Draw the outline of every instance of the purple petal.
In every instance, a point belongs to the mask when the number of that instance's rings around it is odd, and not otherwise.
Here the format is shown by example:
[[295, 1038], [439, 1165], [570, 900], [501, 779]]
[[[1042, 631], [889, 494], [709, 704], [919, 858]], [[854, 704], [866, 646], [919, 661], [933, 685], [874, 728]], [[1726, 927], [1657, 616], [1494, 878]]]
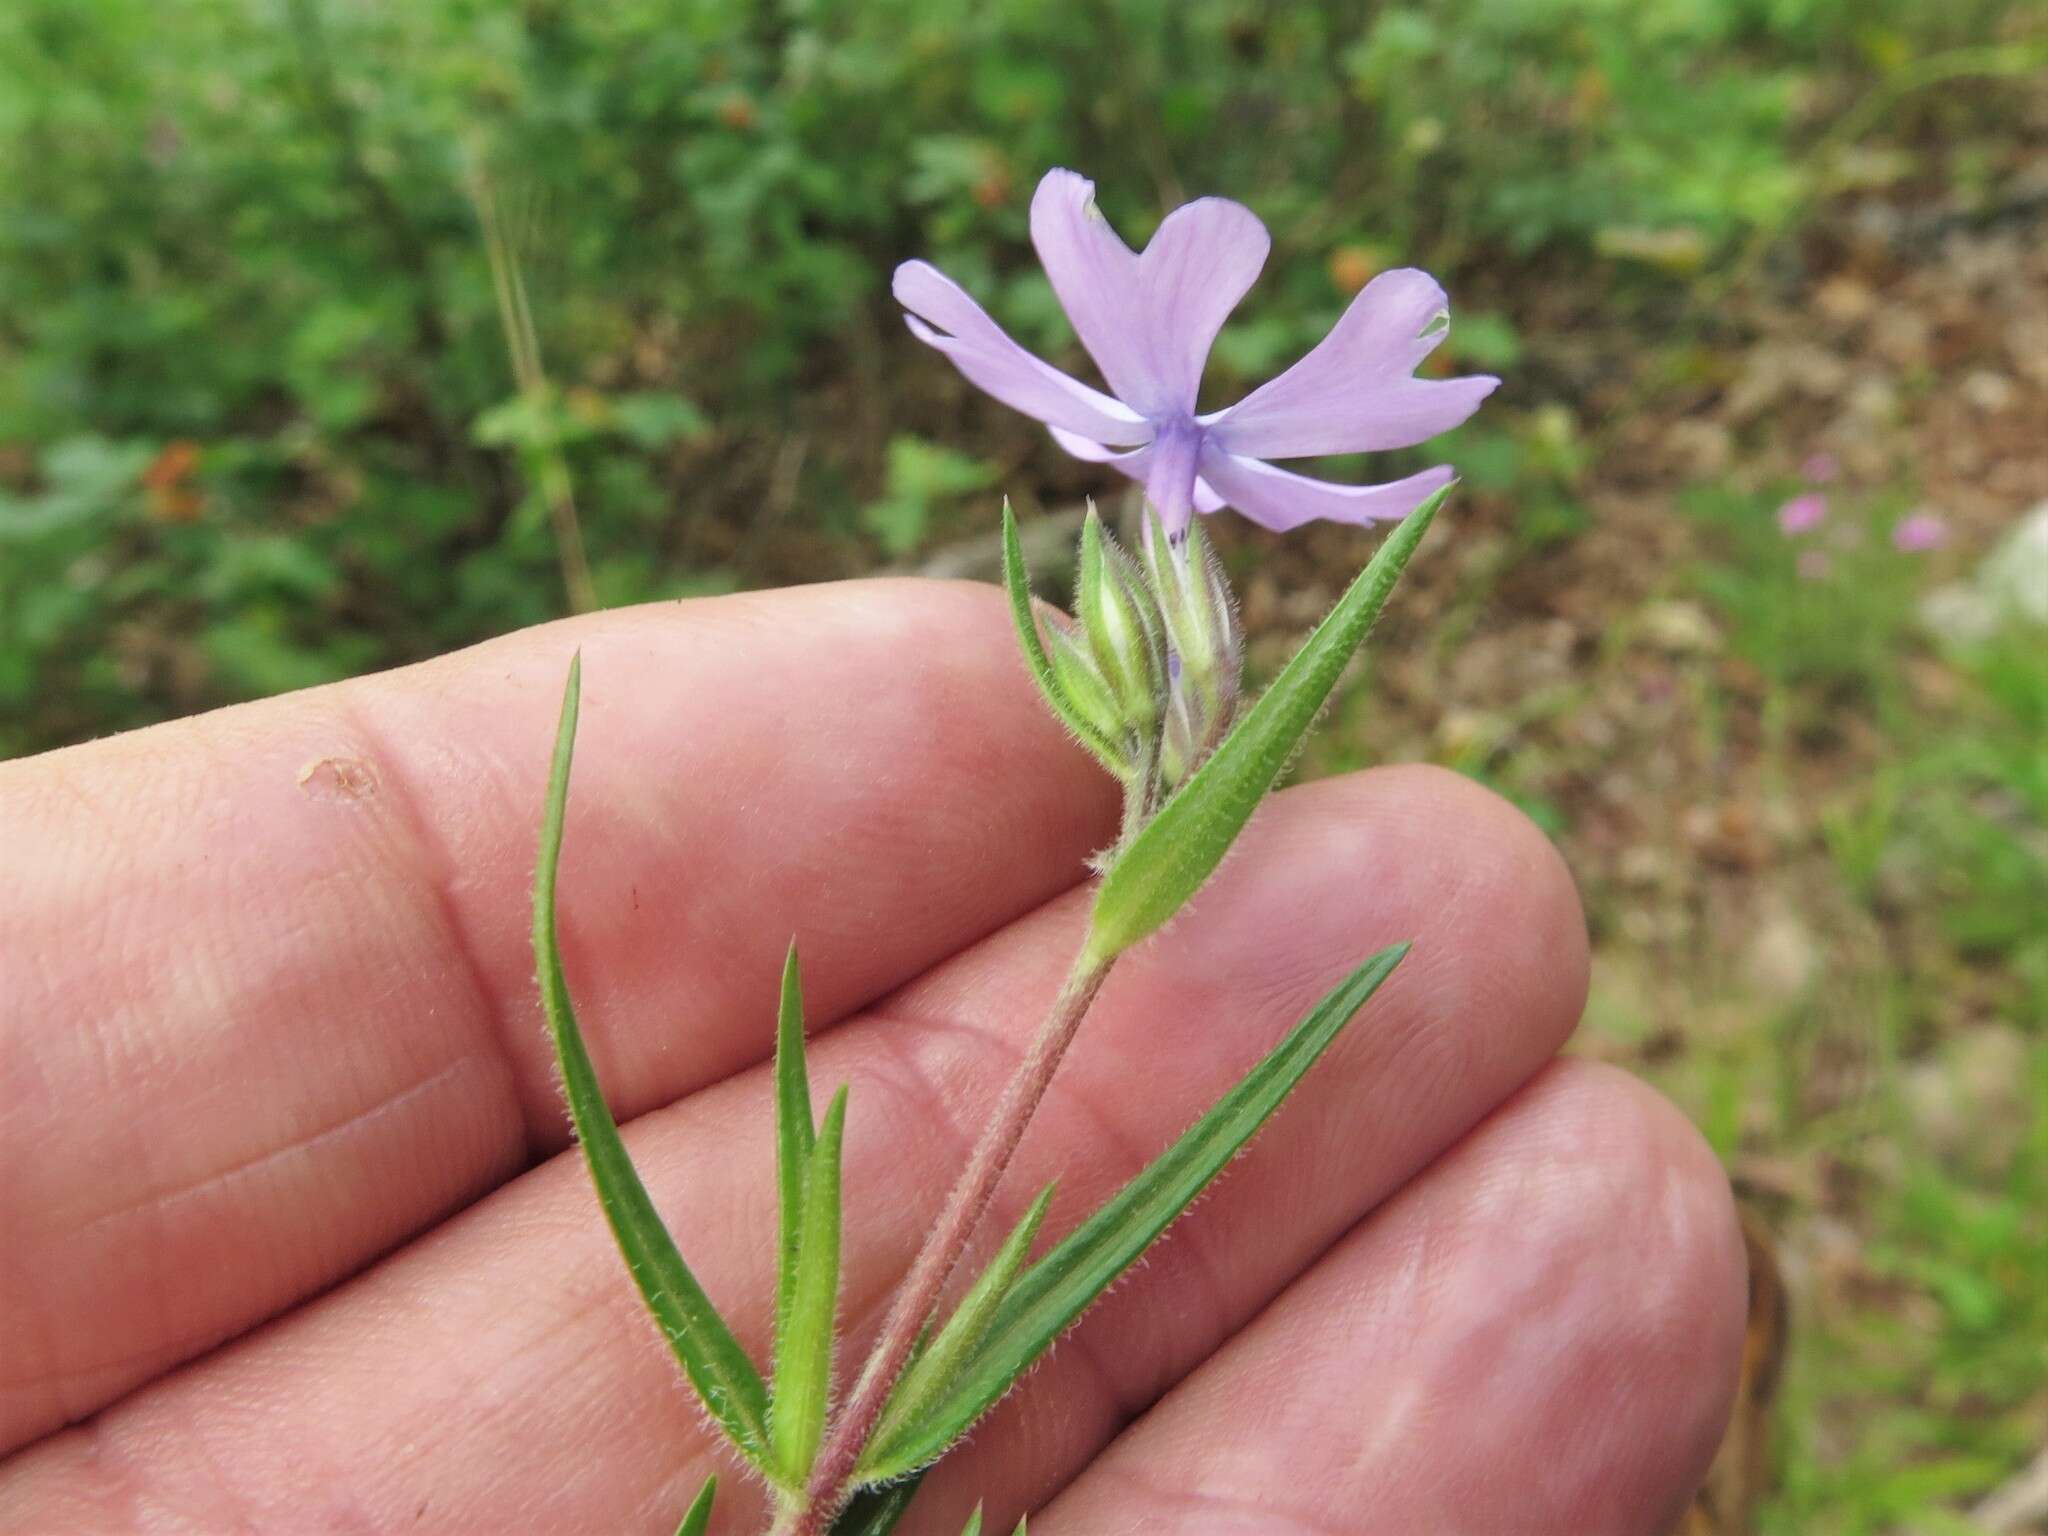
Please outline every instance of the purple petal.
[[1252, 521], [1279, 533], [1319, 519], [1359, 525], [1402, 517], [1454, 478], [1449, 466], [1439, 466], [1386, 485], [1355, 485], [1332, 483], [1281, 470], [1260, 461], [1230, 453], [1210, 443], [1202, 456], [1202, 475], [1229, 506]]
[[[1148, 480], [1154, 452], [1150, 443], [1124, 452], [1053, 426], [1051, 434], [1059, 445], [1074, 457], [1091, 462], [1108, 464], [1143, 486]], [[1193, 500], [1195, 511], [1211, 513], [1221, 509], [1226, 503], [1209, 483], [1198, 476], [1194, 481]]]
[[1141, 443], [1151, 437], [1151, 426], [1122, 403], [1068, 376], [1027, 352], [1003, 331], [962, 288], [926, 262], [912, 261], [897, 267], [892, 292], [909, 313], [905, 320], [916, 337], [948, 355], [965, 378], [994, 398], [1046, 424], [1117, 444]]
[[1285, 458], [1410, 446], [1465, 422], [1500, 381], [1486, 375], [1431, 382], [1411, 377], [1416, 367], [1443, 339], [1449, 303], [1437, 282], [1420, 270], [1402, 269], [1381, 274], [1366, 285], [1325, 339], [1291, 368], [1227, 410], [1202, 419], [1230, 452], [1257, 457]]
[[1134, 256], [1093, 203], [1093, 183], [1071, 171], [1053, 170], [1040, 182], [1031, 207], [1031, 234], [1045, 270], [1081, 341], [1120, 400], [1155, 421], [1193, 412], [1205, 361], [1221, 324], [1256, 279], [1271, 242], [1261, 222], [1244, 206], [1222, 199], [1204, 198], [1177, 209], [1164, 220], [1143, 253]]

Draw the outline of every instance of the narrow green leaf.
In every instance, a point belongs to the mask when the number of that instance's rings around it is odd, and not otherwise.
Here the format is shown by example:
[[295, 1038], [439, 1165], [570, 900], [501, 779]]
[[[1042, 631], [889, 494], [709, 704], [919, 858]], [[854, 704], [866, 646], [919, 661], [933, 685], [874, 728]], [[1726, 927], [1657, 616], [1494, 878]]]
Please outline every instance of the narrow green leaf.
[[870, 1450], [867, 1476], [878, 1482], [931, 1463], [944, 1453], [1147, 1248], [1246, 1144], [1408, 951], [1404, 943], [1376, 954], [1336, 986], [1194, 1126], [1083, 1224], [1020, 1277], [1000, 1303], [986, 1336], [948, 1391], [925, 1414]]
[[1049, 706], [1090, 752], [1116, 771], [1123, 755], [1078, 708], [1056, 676], [1038, 629], [1028, 575], [1015, 518], [1006, 498], [1003, 509], [1003, 577], [1018, 638], [1028, 666]]
[[708, 1529], [717, 1486], [717, 1479], [714, 1475], [709, 1477], [677, 1529], [676, 1536], [704, 1536]]
[[777, 1152], [780, 1218], [775, 1344], [779, 1360], [797, 1274], [797, 1259], [801, 1242], [805, 1170], [815, 1139], [805, 1058], [804, 1014], [796, 943], [792, 941], [787, 953], [781, 987], [775, 1057]]
[[[886, 1442], [905, 1425], [918, 1421], [953, 1382], [963, 1362], [968, 1359], [985, 1336], [996, 1309], [1022, 1269], [1057, 1186], [1050, 1183], [1021, 1218], [930, 1345], [917, 1358], [895, 1388], [871, 1444]], [[865, 1466], [856, 1469], [856, 1476], [865, 1478]]]
[[605, 1216], [639, 1290], [708, 1411], [749, 1459], [766, 1466], [768, 1396], [759, 1374], [683, 1260], [626, 1153], [575, 1018], [560, 959], [556, 918], [556, 885], [580, 696], [580, 654], [569, 670], [549, 785], [534, 886], [534, 946], [544, 1006], [572, 1119]]
[[921, 1473], [882, 1487], [865, 1489], [857, 1493], [835, 1522], [830, 1536], [889, 1536], [908, 1509], [922, 1481]]
[[841, 1155], [848, 1089], [840, 1087], [828, 1110], [804, 1172], [803, 1238], [784, 1338], [777, 1352], [771, 1424], [775, 1466], [785, 1487], [802, 1487], [809, 1475], [821, 1441], [829, 1399], [840, 1261], [841, 1225]]
[[1449, 490], [1447, 486], [1394, 526], [1373, 559], [1245, 717], [1115, 861], [1104, 876], [1095, 900], [1087, 959], [1101, 963], [1148, 936], [1169, 920], [1209, 877], [1311, 727], [1350, 658], [1362, 642]]
[[983, 1520], [983, 1507], [978, 1502], [962, 1531], [961, 1536], [981, 1536]]

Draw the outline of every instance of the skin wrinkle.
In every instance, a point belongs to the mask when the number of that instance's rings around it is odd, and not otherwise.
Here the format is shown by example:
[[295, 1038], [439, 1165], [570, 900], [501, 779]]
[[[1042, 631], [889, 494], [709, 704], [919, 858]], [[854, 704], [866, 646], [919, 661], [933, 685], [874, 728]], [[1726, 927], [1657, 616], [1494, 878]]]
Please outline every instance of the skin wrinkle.
[[83, 1235], [145, 1209], [157, 1210], [194, 1199], [215, 1188], [290, 1157], [344, 1138], [350, 1131], [389, 1116], [474, 1066], [478, 1058], [466, 1055], [429, 1074], [426, 1078], [383, 1096], [368, 1106], [347, 1112], [342, 1117], [287, 1142], [252, 1155], [190, 1181], [147, 1191], [118, 1207], [99, 1214], [69, 1229]]
[[507, 1041], [508, 1020], [489, 982], [454, 890], [459, 865], [431, 818], [426, 816], [405, 755], [390, 750], [386, 737], [344, 689], [332, 696], [336, 714], [366, 744], [365, 759], [377, 765], [380, 795], [396, 806], [395, 819], [404, 832], [404, 847], [393, 850], [386, 839], [390, 869], [412, 883], [440, 919], [436, 932], [446, 963], [436, 970], [459, 977], [464, 991], [474, 1006], [474, 1030], [482, 1058], [495, 1064], [524, 1142], [524, 1164], [531, 1166], [539, 1137], [519, 1090], [517, 1064]]
[[[365, 744], [365, 757], [379, 768], [379, 793], [395, 808], [395, 821], [403, 830], [403, 847], [387, 851], [387, 866], [419, 892], [438, 919], [433, 935], [446, 963], [435, 970], [458, 977], [474, 1011], [470, 1018], [480, 1056], [498, 1066], [518, 1148], [503, 1155], [509, 1172], [536, 1162], [547, 1138], [520, 1086], [520, 1069], [508, 1035], [513, 1022], [487, 973], [455, 890], [461, 878], [459, 860], [423, 807], [407, 756], [390, 750], [387, 738], [346, 690], [336, 690], [333, 709]], [[489, 784], [489, 794], [507, 795], [503, 762], [471, 745], [465, 754], [465, 774]], [[486, 781], [482, 770], [496, 770]]]
[[1300, 1536], [1359, 1536], [1355, 1529], [1327, 1524], [1308, 1515], [1272, 1508], [1269, 1500], [1254, 1501], [1240, 1496], [1229, 1496], [1197, 1488], [1169, 1488], [1135, 1468], [1116, 1467], [1107, 1473], [1122, 1487], [1163, 1511], [1172, 1510], [1234, 1514], [1257, 1519], [1261, 1536], [1293, 1532]]
[[[473, 1064], [475, 1058], [465, 1058], [400, 1092], [296, 1143], [275, 1149], [212, 1175], [186, 1190], [151, 1195], [122, 1209], [104, 1214], [80, 1229], [80, 1235], [134, 1213], [147, 1212], [156, 1226], [168, 1222], [172, 1205], [199, 1198], [209, 1189], [221, 1186], [287, 1157], [339, 1139], [429, 1093], [442, 1082], [457, 1076]], [[165, 1315], [159, 1325], [160, 1342], [108, 1356], [101, 1356], [42, 1371], [29, 1379], [61, 1388], [83, 1378], [147, 1362], [151, 1371], [193, 1357], [221, 1341], [216, 1330], [175, 1330]], [[336, 1270], [333, 1261], [322, 1261], [321, 1269]], [[361, 1266], [340, 1267], [341, 1276]], [[151, 1287], [146, 1294], [156, 1297], [158, 1288]]]

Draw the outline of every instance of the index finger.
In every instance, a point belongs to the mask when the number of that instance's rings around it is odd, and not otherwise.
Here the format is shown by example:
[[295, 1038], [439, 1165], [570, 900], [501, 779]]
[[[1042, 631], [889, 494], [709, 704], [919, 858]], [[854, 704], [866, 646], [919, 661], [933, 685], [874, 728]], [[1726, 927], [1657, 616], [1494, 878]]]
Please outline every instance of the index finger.
[[570, 833], [588, 853], [563, 875], [562, 905], [579, 910], [566, 958], [605, 1082], [621, 1120], [718, 1079], [766, 1055], [780, 958], [793, 933], [803, 941], [814, 1021], [833, 1021], [1068, 886], [1113, 822], [1111, 787], [1043, 714], [1013, 653], [999, 594], [963, 584], [866, 582], [630, 610], [547, 626], [425, 665], [0, 767], [0, 834], [14, 877], [0, 892], [9, 977], [0, 1078], [0, 1295], [0, 1449], [34, 1438], [325, 1286], [498, 1183], [566, 1138], [533, 981], [527, 892], [555, 714], [570, 652], [582, 648], [587, 692]]

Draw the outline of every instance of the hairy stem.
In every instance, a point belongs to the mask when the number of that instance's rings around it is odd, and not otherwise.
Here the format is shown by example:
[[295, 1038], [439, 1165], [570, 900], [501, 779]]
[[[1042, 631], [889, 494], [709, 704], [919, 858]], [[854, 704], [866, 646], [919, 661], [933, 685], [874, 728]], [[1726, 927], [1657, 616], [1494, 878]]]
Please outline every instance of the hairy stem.
[[1111, 962], [1077, 963], [1004, 1093], [931, 1232], [897, 1291], [882, 1332], [816, 1461], [800, 1514], [789, 1528], [792, 1536], [823, 1536], [852, 1491], [849, 1480], [921, 1332], [934, 1315], [947, 1282], [961, 1258], [1081, 1022], [1106, 977]]

